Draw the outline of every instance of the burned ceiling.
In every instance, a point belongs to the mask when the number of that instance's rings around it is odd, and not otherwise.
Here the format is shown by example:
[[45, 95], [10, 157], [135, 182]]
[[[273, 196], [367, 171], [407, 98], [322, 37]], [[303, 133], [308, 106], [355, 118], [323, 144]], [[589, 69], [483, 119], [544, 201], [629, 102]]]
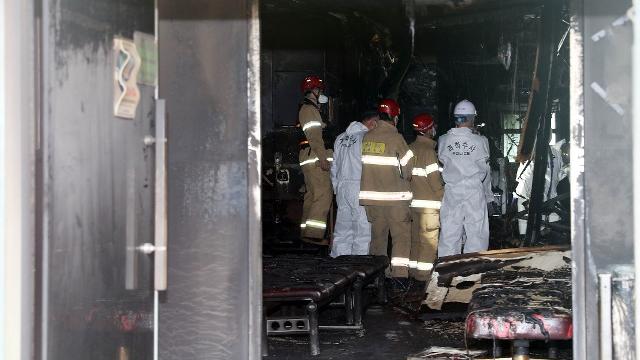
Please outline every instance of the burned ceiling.
[[303, 0], [263, 0], [261, 4], [261, 16], [291, 16], [313, 18], [324, 18], [332, 16], [344, 21], [352, 17], [368, 17], [374, 21], [389, 24], [399, 21], [405, 23], [408, 18], [415, 17], [417, 27], [445, 26], [455, 24], [486, 21], [499, 16], [508, 16], [515, 13], [521, 13], [523, 9], [531, 9], [542, 4], [545, 0], [403, 0], [380, 0], [376, 1], [360, 0], [327, 0], [323, 1]]
[[[393, 0], [332, 0], [322, 1], [300, 0], [263, 0], [261, 6], [263, 49], [278, 49], [280, 57], [296, 58], [299, 49], [324, 51], [325, 66], [321, 71], [340, 92], [343, 113], [339, 118], [353, 119], [356, 113], [369, 107], [382, 97], [398, 98], [404, 110], [405, 126], [418, 111], [428, 111], [437, 116], [441, 131], [446, 131], [451, 125], [447, 115], [452, 103], [466, 97], [479, 105], [487, 136], [494, 134], [496, 153], [503, 152], [501, 112], [515, 113], [520, 122], [526, 110], [534, 71], [540, 19], [540, 8], [544, 0], [407, 1]], [[298, 66], [297, 70], [318, 71], [311, 67]], [[406, 133], [411, 138], [411, 127], [406, 127]], [[348, 120], [340, 122], [341, 126], [348, 124]]]

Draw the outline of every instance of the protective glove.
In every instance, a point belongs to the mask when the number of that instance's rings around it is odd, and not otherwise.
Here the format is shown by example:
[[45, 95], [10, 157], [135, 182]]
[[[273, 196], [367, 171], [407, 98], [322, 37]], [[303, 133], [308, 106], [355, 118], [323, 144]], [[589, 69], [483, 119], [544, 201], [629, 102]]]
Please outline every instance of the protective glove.
[[328, 160], [321, 160], [323, 159], [319, 160], [319, 164], [320, 168], [324, 171], [330, 171], [331, 164], [330, 163]]

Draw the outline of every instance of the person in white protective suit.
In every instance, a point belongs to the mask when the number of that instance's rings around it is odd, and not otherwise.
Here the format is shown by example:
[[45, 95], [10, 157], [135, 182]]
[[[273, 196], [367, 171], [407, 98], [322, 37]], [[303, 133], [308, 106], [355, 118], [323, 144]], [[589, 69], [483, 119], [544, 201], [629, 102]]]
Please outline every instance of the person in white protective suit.
[[[562, 155], [568, 147], [564, 139], [554, 144], [549, 146], [543, 198], [543, 202], [557, 197], [557, 189], [558, 183], [568, 175], [567, 170], [568, 159]], [[534, 161], [530, 160], [520, 164], [516, 176], [517, 186], [514, 194], [517, 199], [518, 212], [526, 210], [524, 203], [530, 199], [531, 195], [534, 165]], [[519, 234], [522, 236], [526, 235], [527, 225], [527, 219], [518, 219]], [[561, 219], [556, 213], [552, 213], [547, 216], [547, 222], [556, 222]]]
[[376, 127], [378, 118], [378, 112], [370, 111], [363, 114], [360, 121], [355, 121], [350, 124], [344, 133], [340, 134], [335, 141], [334, 148], [333, 162], [331, 166], [331, 178], [338, 208], [331, 251], [331, 256], [335, 257], [343, 255], [368, 255], [371, 238], [371, 225], [368, 220], [364, 207], [359, 204], [359, 198], [362, 164], [362, 140], [366, 132]]
[[[464, 100], [455, 105], [454, 114], [456, 126], [447, 133], [439, 138], [438, 151], [438, 158], [443, 167], [442, 176], [445, 183], [445, 190], [440, 212], [441, 230], [438, 248], [438, 256], [441, 257], [465, 253], [484, 251], [488, 249], [489, 237], [488, 208], [487, 204], [494, 201], [491, 187], [488, 140], [483, 136], [477, 133], [474, 128], [474, 123], [477, 112], [474, 105], [469, 100]], [[463, 251], [463, 237], [466, 238]]]

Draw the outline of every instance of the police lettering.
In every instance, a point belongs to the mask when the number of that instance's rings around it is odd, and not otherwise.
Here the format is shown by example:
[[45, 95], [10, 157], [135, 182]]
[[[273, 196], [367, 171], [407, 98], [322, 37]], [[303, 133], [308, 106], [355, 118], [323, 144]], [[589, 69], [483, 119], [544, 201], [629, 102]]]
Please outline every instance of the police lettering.
[[346, 135], [346, 136], [340, 139], [340, 145], [343, 147], [350, 147], [356, 143], [357, 139], [355, 136], [350, 135]]
[[[459, 156], [468, 156], [472, 154], [477, 148], [475, 144], [470, 146], [467, 142], [463, 142], [462, 144], [459, 142], [455, 142], [454, 145], [448, 145], [447, 147], [448, 151], [454, 155]], [[458, 150], [463, 150], [461, 151], [456, 151]]]

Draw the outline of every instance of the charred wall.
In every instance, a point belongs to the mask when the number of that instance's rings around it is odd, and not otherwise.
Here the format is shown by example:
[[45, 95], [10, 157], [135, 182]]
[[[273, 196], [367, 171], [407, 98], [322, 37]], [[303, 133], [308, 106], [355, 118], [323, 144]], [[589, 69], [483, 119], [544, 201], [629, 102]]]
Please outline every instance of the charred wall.
[[300, 83], [306, 75], [316, 74], [325, 79], [327, 94], [332, 97], [332, 106], [324, 115], [330, 126], [336, 128], [344, 128], [353, 118], [359, 107], [355, 99], [358, 51], [347, 46], [349, 42], [344, 25], [339, 19], [328, 14], [320, 17], [310, 17], [304, 14], [297, 16], [270, 15], [266, 14], [261, 24], [262, 36], [261, 62], [263, 135], [279, 128], [297, 126], [298, 107], [303, 97], [300, 91]]
[[[519, 141], [515, 136], [511, 144], [505, 140], [504, 117], [517, 117], [516, 128], [507, 130], [515, 135], [525, 123], [535, 70], [540, 18], [540, 1], [520, 1], [509, 7], [497, 6], [488, 0], [468, 9], [430, 6], [399, 6], [384, 2], [375, 6], [354, 1], [347, 4], [328, 3], [319, 6], [304, 2], [275, 7], [268, 0], [263, 6], [262, 111], [264, 136], [271, 130], [285, 126], [295, 126], [297, 106], [301, 97], [297, 89], [299, 80], [308, 73], [317, 72], [327, 79], [329, 93], [337, 100], [331, 116], [333, 135], [341, 132], [362, 110], [373, 108], [380, 98], [390, 96], [398, 100], [402, 109], [399, 129], [409, 142], [415, 137], [410, 120], [420, 112], [429, 112], [437, 118], [440, 135], [453, 126], [451, 114], [454, 104], [463, 99], [468, 99], [475, 103], [479, 111], [479, 123], [486, 125], [479, 130], [490, 139], [492, 159], [501, 158], [508, 148], [518, 149]], [[557, 139], [568, 137], [568, 46], [564, 45], [561, 64], [563, 82], [557, 93]], [[566, 24], [556, 38], [561, 39], [567, 28]]]
[[325, 77], [328, 94], [334, 101], [327, 117], [336, 134], [340, 132], [363, 111], [374, 107], [380, 98], [391, 95], [392, 89], [400, 84], [406, 66], [399, 62], [410, 62], [410, 40], [407, 22], [402, 5], [392, 1], [371, 2], [360, 1], [316, 3], [310, 2], [280, 2], [264, 1], [262, 7], [262, 92], [263, 134], [278, 127], [295, 125], [297, 121], [297, 109], [302, 96], [299, 91], [299, 84], [305, 75], [315, 73]]

